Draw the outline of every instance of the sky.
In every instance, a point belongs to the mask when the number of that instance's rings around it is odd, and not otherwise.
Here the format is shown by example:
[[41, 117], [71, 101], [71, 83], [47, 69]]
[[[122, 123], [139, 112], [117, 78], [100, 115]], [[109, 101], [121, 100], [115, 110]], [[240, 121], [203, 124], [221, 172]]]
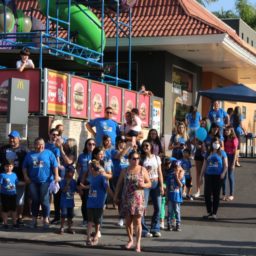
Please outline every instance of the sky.
[[[206, 8], [212, 12], [215, 11], [220, 11], [222, 7], [224, 11], [230, 10], [234, 10], [235, 12], [235, 0], [220, 0], [215, 3], [212, 3], [206, 6]], [[249, 0], [248, 2], [253, 5], [256, 6], [256, 0]]]

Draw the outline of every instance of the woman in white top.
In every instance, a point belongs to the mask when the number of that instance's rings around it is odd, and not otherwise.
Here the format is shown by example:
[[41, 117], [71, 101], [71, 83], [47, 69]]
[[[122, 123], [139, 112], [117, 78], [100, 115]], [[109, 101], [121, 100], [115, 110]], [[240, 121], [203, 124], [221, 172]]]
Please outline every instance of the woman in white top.
[[16, 62], [16, 68], [21, 72], [25, 69], [34, 69], [35, 67], [33, 62], [30, 58], [29, 60], [30, 52], [31, 51], [27, 48], [23, 49], [20, 52], [21, 59], [20, 60]]
[[142, 222], [142, 233], [144, 237], [161, 237], [160, 228], [160, 219], [161, 201], [161, 197], [164, 193], [163, 182], [163, 178], [161, 166], [161, 161], [159, 156], [153, 154], [153, 147], [149, 140], [144, 140], [142, 144], [141, 165], [147, 169], [151, 183], [151, 187], [144, 190], [145, 202], [145, 208], [147, 208], [149, 196], [151, 196], [151, 198], [154, 210], [153, 215], [151, 221], [151, 227], [150, 229], [146, 226], [144, 217], [143, 215]]

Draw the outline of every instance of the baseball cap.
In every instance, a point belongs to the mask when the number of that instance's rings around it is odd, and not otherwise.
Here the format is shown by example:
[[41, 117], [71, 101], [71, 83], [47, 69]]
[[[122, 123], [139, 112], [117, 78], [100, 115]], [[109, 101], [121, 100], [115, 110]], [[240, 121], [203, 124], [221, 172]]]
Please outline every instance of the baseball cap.
[[166, 157], [164, 160], [164, 161], [167, 165], [167, 162], [169, 164], [178, 159], [174, 158], [175, 157]]
[[177, 160], [174, 160], [172, 163], [172, 167], [174, 168], [178, 166], [181, 166], [181, 161]]
[[8, 135], [8, 137], [19, 138], [20, 138], [20, 133], [18, 131], [14, 130]]

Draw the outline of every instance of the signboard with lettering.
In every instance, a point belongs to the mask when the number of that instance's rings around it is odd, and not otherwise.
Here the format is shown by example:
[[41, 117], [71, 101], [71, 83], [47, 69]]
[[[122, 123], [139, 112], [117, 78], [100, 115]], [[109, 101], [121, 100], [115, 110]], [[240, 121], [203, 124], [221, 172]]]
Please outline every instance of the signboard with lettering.
[[7, 121], [8, 123], [17, 124], [21, 124], [26, 125], [28, 120], [28, 116], [29, 96], [29, 82], [30, 81], [22, 79], [13, 78], [9, 79], [9, 90], [8, 111], [8, 116]]
[[161, 123], [162, 119], [161, 121], [162, 111], [162, 102], [159, 100], [155, 100], [154, 98], [152, 106], [152, 128], [156, 129], [159, 135], [161, 134]]
[[49, 70], [48, 73], [48, 114], [68, 115], [67, 114], [67, 95], [68, 75], [66, 74], [55, 71]]

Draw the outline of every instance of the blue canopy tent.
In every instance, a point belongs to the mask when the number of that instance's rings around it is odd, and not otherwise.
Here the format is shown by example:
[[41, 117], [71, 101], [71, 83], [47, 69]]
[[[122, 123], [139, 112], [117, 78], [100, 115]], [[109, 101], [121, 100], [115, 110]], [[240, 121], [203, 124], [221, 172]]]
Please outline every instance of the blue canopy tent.
[[232, 85], [224, 87], [220, 87], [198, 92], [198, 94], [196, 104], [198, 106], [200, 98], [200, 96], [204, 96], [209, 98], [214, 101], [216, 100], [225, 101], [236, 101], [241, 102], [256, 103], [256, 91], [255, 91], [248, 87], [242, 84], [234, 84], [236, 85]]

